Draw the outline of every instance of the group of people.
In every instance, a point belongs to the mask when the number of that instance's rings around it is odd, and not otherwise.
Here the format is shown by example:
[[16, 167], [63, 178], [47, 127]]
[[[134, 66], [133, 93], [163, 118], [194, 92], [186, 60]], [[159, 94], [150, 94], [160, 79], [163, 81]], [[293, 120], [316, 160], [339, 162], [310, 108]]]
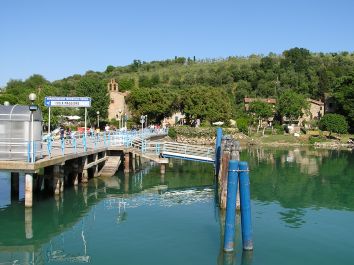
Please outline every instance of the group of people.
[[71, 129], [72, 128], [67, 128], [65, 131], [65, 129], [62, 125], [59, 130], [60, 138], [61, 139], [69, 139], [73, 138], [73, 133]]

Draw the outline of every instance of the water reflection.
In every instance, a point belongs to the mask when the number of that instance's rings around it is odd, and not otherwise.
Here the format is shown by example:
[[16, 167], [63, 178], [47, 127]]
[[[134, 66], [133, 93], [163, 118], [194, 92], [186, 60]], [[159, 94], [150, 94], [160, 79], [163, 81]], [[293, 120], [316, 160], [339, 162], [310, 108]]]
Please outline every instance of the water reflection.
[[[25, 208], [22, 200], [11, 203], [9, 191], [7, 192], [0, 213], [1, 224], [0, 229], [0, 263], [19, 264], [73, 263], [90, 262], [91, 256], [87, 247], [89, 243], [85, 235], [95, 222], [96, 218], [96, 212], [95, 207], [102, 201], [106, 210], [116, 212], [115, 219], [116, 224], [122, 224], [128, 221], [129, 209], [145, 206], [171, 207], [175, 205], [189, 205], [196, 202], [208, 201], [214, 196], [211, 187], [213, 182], [212, 167], [207, 168], [203, 165], [199, 165], [195, 163], [184, 165], [182, 169], [169, 168], [162, 177], [158, 166], [153, 163], [148, 165], [142, 170], [133, 174], [121, 174], [108, 178], [97, 178], [92, 180], [87, 184], [66, 188], [62, 194], [51, 197], [45, 196], [38, 196], [33, 208]], [[2, 183], [5, 182], [10, 185], [4, 176]], [[74, 247], [71, 242], [75, 242]]]
[[243, 160], [250, 161], [251, 177], [251, 193], [252, 199], [265, 203], [276, 202], [280, 204], [284, 209], [279, 214], [279, 218], [284, 221], [285, 225], [292, 228], [301, 228], [305, 223], [306, 208], [322, 208], [354, 210], [354, 196], [352, 191], [354, 190], [354, 157], [351, 151], [326, 150], [307, 148], [294, 148], [290, 149], [272, 148], [251, 148], [241, 154]]
[[[213, 207], [213, 169], [211, 165], [171, 160], [165, 174], [161, 174], [158, 166], [154, 164], [145, 165], [144, 170], [129, 174], [119, 173], [111, 178], [97, 178], [84, 185], [66, 188], [63, 194], [53, 197], [39, 196], [32, 209], [25, 209], [23, 202], [11, 200], [9, 192], [5, 189], [4, 202], [0, 211], [0, 263], [11, 264], [64, 264], [84, 262], [99, 264], [98, 260], [110, 264], [145, 264], [148, 259], [160, 257], [156, 264], [208, 264], [229, 265], [240, 264], [244, 265], [259, 264], [286, 264], [266, 262], [264, 258], [279, 256], [283, 254], [270, 255], [267, 246], [271, 249], [278, 249], [279, 243], [296, 241], [295, 248], [301, 249], [301, 244], [295, 238], [306, 238], [306, 229], [316, 229], [319, 219], [311, 220], [309, 214], [316, 215], [316, 211], [326, 210], [326, 217], [336, 220], [339, 210], [331, 216], [331, 209], [350, 211], [354, 211], [354, 174], [353, 169], [354, 155], [350, 152], [343, 152], [300, 148], [286, 149], [263, 149], [257, 148], [241, 152], [241, 159], [249, 161], [251, 172], [251, 193], [253, 204], [253, 222], [263, 224], [254, 227], [259, 231], [255, 236], [255, 252], [242, 252], [239, 215], [237, 218], [236, 251], [230, 254], [224, 254], [222, 244], [224, 219], [223, 214]], [[192, 257], [170, 260], [168, 256], [179, 257], [177, 252], [186, 253]], [[282, 229], [271, 231], [277, 240], [270, 239], [267, 232], [272, 229]], [[287, 240], [290, 229], [297, 236]], [[294, 249], [294, 245], [287, 243], [286, 251]], [[325, 233], [311, 230], [318, 237]], [[203, 254], [194, 250], [202, 245]], [[167, 237], [166, 232], [173, 234], [176, 238]], [[309, 253], [307, 245], [302, 252]], [[263, 256], [257, 258], [263, 247]], [[135, 255], [140, 245], [140, 255]], [[108, 251], [112, 257], [104, 256]], [[346, 245], [351, 246], [349, 241], [344, 241]], [[185, 237], [179, 237], [184, 231]], [[117, 253], [122, 247], [124, 251]], [[342, 237], [336, 240], [342, 242]], [[154, 252], [157, 248], [163, 250]]]
[[305, 222], [304, 218], [305, 212], [303, 209], [284, 209], [284, 211], [278, 213], [280, 214], [280, 219], [284, 221], [288, 227], [293, 228], [300, 228]]

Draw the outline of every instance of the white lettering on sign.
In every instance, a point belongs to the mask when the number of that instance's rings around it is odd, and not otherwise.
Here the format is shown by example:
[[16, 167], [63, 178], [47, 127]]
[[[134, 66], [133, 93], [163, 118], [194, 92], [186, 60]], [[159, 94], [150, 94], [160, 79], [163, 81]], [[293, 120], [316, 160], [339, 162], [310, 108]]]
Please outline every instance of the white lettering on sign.
[[44, 102], [45, 106], [50, 107], [91, 107], [91, 98], [89, 97], [45, 97], [45, 101]]

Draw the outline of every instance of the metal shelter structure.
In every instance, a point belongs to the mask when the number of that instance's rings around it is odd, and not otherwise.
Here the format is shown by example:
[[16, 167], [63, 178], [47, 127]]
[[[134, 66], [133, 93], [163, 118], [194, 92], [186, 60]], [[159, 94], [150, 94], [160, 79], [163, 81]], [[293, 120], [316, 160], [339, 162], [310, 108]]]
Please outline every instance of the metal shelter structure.
[[31, 111], [28, 106], [12, 105], [8, 106], [0, 105], [0, 160], [29, 161], [32, 156], [38, 159], [41, 157], [42, 149], [42, 114], [41, 110]]

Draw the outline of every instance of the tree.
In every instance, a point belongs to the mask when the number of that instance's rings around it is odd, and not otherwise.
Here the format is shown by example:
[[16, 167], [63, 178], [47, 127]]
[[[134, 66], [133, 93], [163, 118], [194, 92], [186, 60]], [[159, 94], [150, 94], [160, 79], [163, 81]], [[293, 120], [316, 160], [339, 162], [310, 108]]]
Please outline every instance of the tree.
[[309, 59], [311, 56], [309, 50], [302, 48], [295, 47], [295, 48], [290, 49], [283, 52], [284, 58], [282, 64], [286, 67], [290, 66], [294, 68], [296, 72], [300, 72], [306, 70], [309, 64]]
[[163, 118], [171, 115], [175, 109], [174, 106], [174, 102], [176, 97], [174, 93], [165, 89], [157, 88], [146, 89], [142, 88], [134, 88], [128, 98], [128, 104], [133, 113], [134, 118], [136, 122], [139, 122], [140, 116], [143, 115], [148, 115], [149, 120], [155, 122], [159, 123]]
[[258, 100], [250, 103], [249, 108], [249, 112], [253, 114], [257, 119], [258, 120], [257, 131], [258, 132], [260, 127], [263, 127], [263, 136], [264, 134], [265, 127], [261, 126], [263, 125], [263, 120], [266, 119], [267, 119], [273, 115], [273, 108], [268, 103]]
[[133, 78], [129, 78], [125, 77], [123, 78], [119, 78], [118, 82], [119, 86], [119, 91], [121, 92], [128, 91], [133, 89], [135, 85], [135, 82]]
[[337, 83], [335, 97], [338, 102], [339, 102], [341, 110], [341, 113], [345, 115], [348, 119], [351, 129], [352, 130], [354, 130], [354, 73], [351, 74], [351, 75], [340, 78], [339, 79]]
[[277, 109], [280, 115], [287, 118], [292, 122], [292, 121], [296, 120], [304, 114], [304, 111], [308, 111], [309, 105], [304, 96], [297, 93], [291, 90], [287, 90], [280, 96], [278, 102]]
[[107, 66], [107, 67], [105, 71], [105, 73], [110, 73], [114, 71], [115, 67], [111, 65]]
[[332, 132], [337, 133], [347, 133], [348, 131], [348, 123], [343, 115], [337, 114], [325, 114], [321, 119], [319, 125], [320, 129], [323, 130], [329, 131], [331, 136], [331, 134]]
[[210, 87], [194, 87], [184, 91], [183, 104], [183, 110], [187, 117], [187, 119], [201, 119], [202, 123], [204, 121], [212, 122], [223, 121], [228, 123], [231, 116], [232, 110], [230, 99], [224, 90]]
[[[92, 99], [91, 107], [88, 110], [88, 120], [93, 124], [96, 120], [96, 112], [100, 110], [100, 117], [107, 118], [108, 114], [109, 98], [105, 83], [101, 79], [94, 75], [90, 75], [82, 78], [78, 84], [77, 88], [77, 92], [78, 96], [87, 97], [91, 97]], [[83, 110], [81, 110], [81, 114], [83, 117]]]

